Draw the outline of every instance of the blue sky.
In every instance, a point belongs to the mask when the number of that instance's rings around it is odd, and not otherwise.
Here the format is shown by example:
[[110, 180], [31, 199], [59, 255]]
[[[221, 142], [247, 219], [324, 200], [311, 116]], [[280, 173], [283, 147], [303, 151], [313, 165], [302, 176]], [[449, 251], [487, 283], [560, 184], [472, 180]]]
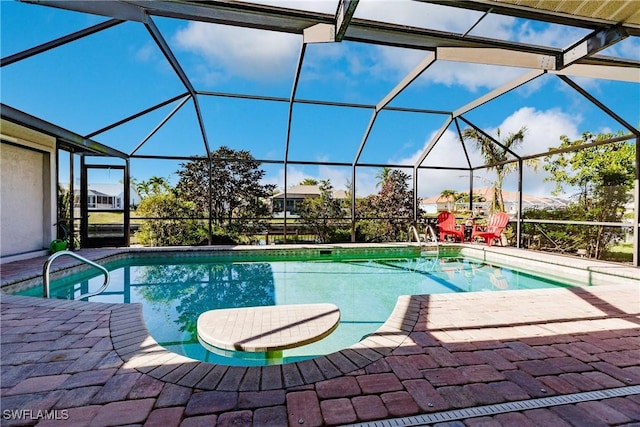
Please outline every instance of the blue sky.
[[[186, 91], [142, 24], [128, 22], [1, 69], [1, 102], [81, 134], [87, 134]], [[249, 94], [288, 98], [303, 37], [157, 17], [153, 18], [197, 90]], [[576, 138], [583, 132], [617, 131], [623, 128], [555, 76], [545, 75], [464, 115], [490, 134], [501, 128], [503, 135], [527, 125], [528, 133], [522, 154], [538, 153], [558, 144], [560, 134]], [[375, 105], [427, 55], [422, 51], [344, 42], [308, 45], [296, 98]], [[211, 149], [224, 145], [249, 151], [259, 159], [280, 159], [284, 158], [288, 104], [283, 102], [255, 101], [203, 96], [199, 97]], [[372, 113], [371, 109], [295, 104], [288, 159], [304, 161], [352, 162]], [[527, 71], [515, 68], [437, 61], [392, 102], [391, 106], [452, 111]], [[102, 17], [29, 4], [1, 1], [1, 50], [4, 57], [106, 20]], [[364, 163], [387, 163], [413, 165], [446, 118], [442, 115], [383, 111], [378, 116], [360, 160]], [[466, 32], [482, 14], [476, 11], [454, 12], [451, 8], [401, 0], [361, 0], [355, 17], [460, 33]], [[589, 33], [583, 30], [489, 14], [470, 34], [561, 48], [567, 47]], [[205, 149], [195, 117], [193, 103], [189, 100], [137, 153], [151, 155], [203, 155]], [[577, 78], [576, 82], [635, 127], [640, 123], [640, 84]], [[95, 140], [127, 152], [132, 151], [180, 101], [176, 102], [115, 129], [95, 136]], [[463, 191], [469, 180], [458, 171], [421, 171], [419, 178], [419, 196], [439, 194], [445, 187]], [[351, 175], [350, 167], [288, 165], [289, 186], [307, 177], [330, 179], [336, 188], [344, 188]], [[451, 126], [423, 165], [464, 166], [461, 148]], [[158, 174], [175, 182], [179, 162], [133, 160], [131, 174], [139, 181]], [[599, 54], [640, 59], [640, 40], [630, 37]], [[264, 1], [260, 2], [334, 14], [336, 2]], [[366, 194], [376, 191], [376, 168], [357, 168], [357, 193]], [[530, 174], [523, 185], [528, 193], [544, 194], [552, 187], [538, 174]], [[283, 166], [264, 164], [267, 182], [283, 186]], [[507, 180], [506, 187], [515, 187], [515, 176]], [[491, 179], [484, 171], [480, 181]]]

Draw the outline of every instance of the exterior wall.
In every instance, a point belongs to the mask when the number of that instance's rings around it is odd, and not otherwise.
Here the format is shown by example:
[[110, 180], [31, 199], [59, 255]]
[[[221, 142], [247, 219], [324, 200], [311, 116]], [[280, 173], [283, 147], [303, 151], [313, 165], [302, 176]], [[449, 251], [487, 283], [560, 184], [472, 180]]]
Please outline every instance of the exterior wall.
[[0, 135], [2, 142], [0, 149], [0, 262], [6, 262], [30, 256], [46, 253], [55, 231], [53, 224], [56, 217], [55, 139], [3, 120], [0, 126]]

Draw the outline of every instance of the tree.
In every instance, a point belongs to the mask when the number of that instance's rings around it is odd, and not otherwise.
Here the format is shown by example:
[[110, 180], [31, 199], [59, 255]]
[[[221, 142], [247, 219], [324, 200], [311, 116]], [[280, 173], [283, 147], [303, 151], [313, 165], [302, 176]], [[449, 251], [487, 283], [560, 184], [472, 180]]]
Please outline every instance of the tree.
[[[462, 202], [467, 203], [470, 201], [470, 197], [469, 192], [461, 192], [456, 194], [456, 202]], [[483, 203], [486, 202], [486, 198], [483, 195], [479, 194], [473, 194], [473, 202]]]
[[[483, 157], [488, 170], [494, 170], [496, 174], [496, 181], [494, 182], [493, 189], [494, 194], [490, 210], [492, 212], [504, 211], [504, 202], [502, 192], [504, 177], [515, 170], [517, 163], [502, 163], [509, 160], [509, 150], [513, 150], [522, 144], [527, 132], [526, 126], [524, 126], [514, 133], [510, 133], [507, 137], [500, 142], [502, 146], [496, 144], [493, 140], [474, 128], [468, 128], [463, 131], [463, 139], [472, 142]], [[500, 128], [497, 131], [497, 137], [499, 141], [501, 136]], [[527, 162], [534, 166], [536, 162]]]
[[336, 227], [344, 216], [344, 212], [342, 208], [342, 202], [333, 198], [333, 188], [329, 180], [321, 180], [319, 188], [320, 192], [320, 197], [308, 198], [301, 202], [298, 208], [298, 212], [301, 219], [311, 226], [322, 242], [329, 241], [330, 234]]
[[136, 235], [142, 245], [157, 246], [198, 245], [206, 236], [206, 232], [196, 218], [198, 214], [195, 203], [178, 198], [171, 187], [164, 188], [158, 187], [141, 200], [136, 212], [142, 217], [150, 218], [143, 221]]
[[[414, 209], [419, 210], [418, 206], [414, 204], [413, 191], [409, 189], [408, 182], [411, 176], [399, 170], [388, 168], [382, 187], [378, 193], [362, 198], [356, 199], [356, 237], [358, 241], [375, 242], [400, 241], [406, 240], [408, 228], [412, 224]], [[379, 177], [383, 176], [382, 172]]]
[[[625, 206], [631, 199], [635, 173], [635, 145], [622, 141], [612, 143], [588, 147], [546, 158], [544, 169], [551, 174], [546, 180], [556, 182], [555, 195], [565, 191], [565, 186], [576, 189], [573, 211], [578, 210], [583, 218], [571, 218], [599, 222], [620, 222], [625, 212]], [[595, 226], [595, 232], [582, 236], [583, 244], [587, 246], [590, 256], [601, 258], [609, 243], [620, 234], [608, 230], [603, 226]], [[560, 149], [575, 147], [594, 142], [610, 139], [621, 134], [602, 133], [597, 135], [585, 132], [580, 139], [572, 141], [567, 136], [561, 136]]]
[[388, 167], [384, 167], [377, 173], [376, 177], [378, 180], [376, 186], [376, 187], [380, 187], [383, 186], [391, 174], [392, 168]]
[[152, 176], [148, 180], [139, 182], [134, 184], [136, 190], [141, 197], [145, 197], [151, 195], [162, 194], [166, 192], [171, 189], [171, 187], [168, 180], [162, 177]]
[[378, 216], [377, 207], [373, 205], [377, 199], [378, 195], [370, 195], [364, 198], [356, 198], [356, 218], [357, 222], [356, 227], [356, 238], [358, 241], [371, 242], [383, 242], [382, 237], [385, 233], [385, 228], [381, 220], [377, 220]]
[[[176, 189], [180, 198], [194, 202], [199, 212], [210, 214], [215, 225], [220, 227], [244, 229], [244, 225], [251, 225], [256, 226], [257, 221], [249, 221], [247, 219], [265, 217], [268, 213], [268, 209], [263, 200], [272, 194], [276, 186], [271, 184], [261, 184], [265, 171], [259, 168], [261, 164], [246, 150], [237, 151], [227, 147], [223, 146], [211, 153], [212, 169], [209, 175], [208, 160], [195, 160], [181, 164], [181, 169], [177, 173], [180, 177]], [[239, 223], [233, 224], [234, 217], [240, 217], [246, 220]], [[211, 202], [209, 202], [209, 181], [211, 185]]]
[[301, 185], [319, 185], [319, 181], [315, 179], [311, 178], [305, 178], [298, 184]]
[[458, 198], [458, 194], [455, 190], [447, 189], [446, 189], [441, 192], [441, 197], [447, 200], [448, 208], [449, 211], [455, 211], [455, 204]]

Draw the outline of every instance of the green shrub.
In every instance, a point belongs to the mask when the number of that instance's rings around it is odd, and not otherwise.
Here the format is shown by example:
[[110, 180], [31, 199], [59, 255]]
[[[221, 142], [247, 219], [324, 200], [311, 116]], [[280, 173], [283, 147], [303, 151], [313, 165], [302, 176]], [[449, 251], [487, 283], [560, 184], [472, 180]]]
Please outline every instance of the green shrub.
[[135, 236], [142, 245], [153, 246], [197, 245], [207, 237], [206, 229], [202, 227], [199, 220], [195, 219], [196, 213], [194, 202], [187, 202], [179, 199], [171, 192], [166, 193], [149, 195], [142, 200], [137, 210], [139, 217], [154, 218], [144, 220]]
[[347, 243], [351, 241], [351, 230], [349, 229], [340, 228], [336, 229], [330, 230], [328, 238], [328, 243]]

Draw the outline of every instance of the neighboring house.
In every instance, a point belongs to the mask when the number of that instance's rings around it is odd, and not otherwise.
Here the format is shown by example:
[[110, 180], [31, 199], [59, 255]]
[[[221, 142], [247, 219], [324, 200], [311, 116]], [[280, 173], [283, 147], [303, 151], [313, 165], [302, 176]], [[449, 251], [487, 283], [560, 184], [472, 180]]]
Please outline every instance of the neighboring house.
[[[532, 209], [556, 208], [568, 205], [569, 201], [560, 197], [546, 196], [536, 196], [522, 193], [523, 210]], [[436, 213], [441, 211], [454, 210], [454, 204], [452, 196], [445, 198], [440, 195], [421, 199], [420, 206], [426, 213]], [[474, 210], [488, 212], [493, 196], [493, 187], [481, 187], [474, 189], [473, 194], [484, 198], [484, 202], [473, 201]], [[518, 214], [518, 192], [514, 191], [503, 190], [502, 193], [505, 206], [505, 210], [509, 215], [514, 216]], [[468, 201], [462, 202], [455, 202], [455, 211], [465, 211], [468, 207]]]
[[[124, 190], [122, 184], [99, 184], [90, 184], [88, 188], [88, 210], [121, 210], [124, 206]], [[130, 187], [130, 206], [134, 207], [139, 204], [141, 199], [134, 187]], [[75, 190], [76, 195], [74, 205], [75, 207], [79, 207], [79, 190]]]
[[[287, 190], [287, 202], [286, 204], [287, 216], [296, 216], [298, 212], [298, 207], [300, 203], [306, 199], [320, 196], [320, 189], [318, 185], [296, 185]], [[271, 209], [273, 216], [284, 216], [284, 204], [285, 192], [280, 192], [270, 197]], [[342, 200], [348, 198], [348, 193], [344, 190], [333, 189], [332, 194], [334, 198]]]
[[439, 195], [420, 199], [419, 204], [419, 208], [423, 211], [429, 214], [434, 214], [442, 211], [446, 211], [453, 210], [454, 202], [452, 196], [444, 197]]

